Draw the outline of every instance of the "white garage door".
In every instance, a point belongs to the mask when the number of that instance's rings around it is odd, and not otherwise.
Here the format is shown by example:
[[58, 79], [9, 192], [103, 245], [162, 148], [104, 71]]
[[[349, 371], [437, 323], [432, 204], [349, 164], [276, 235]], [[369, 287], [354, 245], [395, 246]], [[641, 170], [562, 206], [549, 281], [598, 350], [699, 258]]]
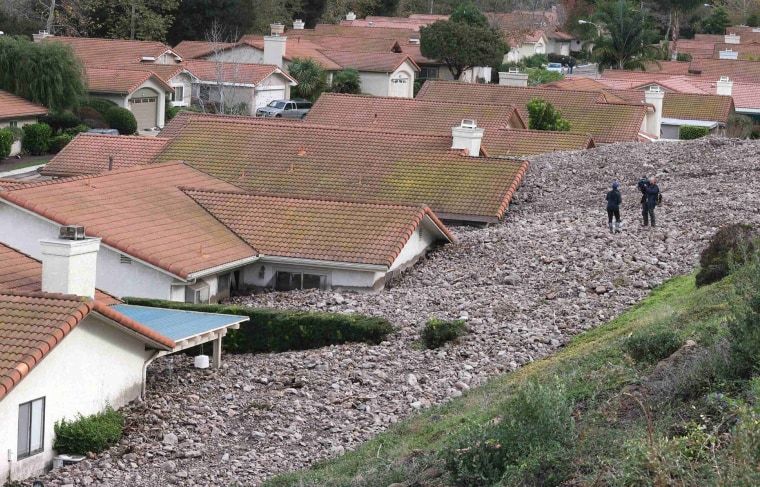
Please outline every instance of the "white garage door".
[[142, 130], [155, 127], [157, 124], [157, 114], [158, 108], [157, 97], [144, 97], [140, 98], [134, 98], [130, 99], [130, 108], [137, 121], [138, 130]]
[[256, 91], [256, 109], [263, 107], [267, 105], [274, 100], [280, 100], [285, 99], [285, 88], [280, 89], [266, 90]]

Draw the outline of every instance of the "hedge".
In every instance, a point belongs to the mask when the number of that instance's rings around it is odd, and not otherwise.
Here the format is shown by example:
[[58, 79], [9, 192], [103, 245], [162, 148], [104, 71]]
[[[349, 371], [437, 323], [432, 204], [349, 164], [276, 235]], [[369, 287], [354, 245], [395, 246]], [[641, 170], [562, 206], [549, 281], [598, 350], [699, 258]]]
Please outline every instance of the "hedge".
[[34, 123], [36, 124], [25, 125], [23, 128], [24, 134], [22, 142], [22, 149], [27, 152], [33, 155], [40, 155], [48, 152], [50, 139], [53, 131], [49, 125], [42, 123]]
[[[99, 113], [104, 116], [108, 110], [114, 107], [119, 106], [116, 103], [107, 99], [99, 98], [89, 98], [82, 103], [82, 107], [89, 107], [93, 109]], [[80, 118], [84, 118], [82, 114], [80, 110]]]
[[679, 130], [679, 138], [682, 140], [691, 140], [700, 138], [708, 135], [710, 130], [706, 127], [692, 126], [681, 126]]
[[109, 406], [103, 411], [86, 417], [79, 414], [75, 420], [69, 422], [65, 419], [55, 422], [54, 427], [55, 437], [53, 449], [70, 454], [84, 455], [90, 452], [99, 453], [118, 443], [122, 436], [124, 419], [122, 414]]
[[10, 154], [14, 140], [14, 135], [11, 131], [3, 128], [0, 132], [0, 160], [7, 158]]
[[125, 108], [116, 106], [108, 110], [105, 115], [105, 119], [110, 128], [118, 130], [120, 135], [132, 135], [136, 133], [138, 128], [136, 120], [132, 112]]
[[52, 154], [56, 154], [62, 150], [73, 138], [71, 135], [64, 134], [58, 135], [51, 138], [49, 144], [49, 152]]
[[262, 353], [312, 349], [337, 344], [356, 342], [378, 344], [394, 331], [392, 324], [384, 318], [368, 316], [356, 313], [350, 314], [319, 312], [292, 311], [224, 305], [214, 305], [192, 304], [141, 298], [123, 298], [128, 304], [203, 312], [239, 315], [248, 317], [249, 321], [241, 324], [240, 330], [231, 330], [223, 340], [223, 346], [226, 352], [235, 353]]

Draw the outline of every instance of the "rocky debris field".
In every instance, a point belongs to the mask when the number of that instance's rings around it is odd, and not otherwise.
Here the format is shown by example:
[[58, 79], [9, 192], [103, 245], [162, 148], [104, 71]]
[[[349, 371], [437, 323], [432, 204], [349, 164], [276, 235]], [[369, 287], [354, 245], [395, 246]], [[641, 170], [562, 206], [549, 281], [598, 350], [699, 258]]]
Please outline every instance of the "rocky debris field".
[[[128, 428], [121, 445], [76, 467], [67, 467], [49, 474], [44, 485], [256, 485], [276, 473], [305, 467], [316, 461], [341, 454], [418, 410], [463, 394], [494, 376], [550, 354], [575, 335], [612, 319], [646, 295], [647, 291], [670, 277], [693, 270], [708, 238], [723, 224], [740, 221], [760, 224], [760, 142], [710, 138], [690, 142], [612, 145], [581, 152], [547, 154], [535, 157], [504, 223], [487, 228], [454, 228], [458, 243], [437, 249], [380, 294], [311, 292], [257, 294], [235, 300], [253, 306], [364, 313], [388, 317], [400, 330], [379, 346], [355, 344], [282, 354], [225, 356], [222, 370], [196, 370], [187, 356], [165, 357], [149, 368], [149, 392], [145, 401], [127, 408]], [[470, 331], [460, 343], [431, 351], [413, 347], [423, 324], [430, 318], [466, 318]], [[658, 227], [642, 229], [637, 182], [643, 175], [655, 175], [664, 197], [663, 206], [656, 208]], [[612, 181], [620, 182], [623, 199], [623, 233], [612, 235], [607, 231], [604, 195]]]

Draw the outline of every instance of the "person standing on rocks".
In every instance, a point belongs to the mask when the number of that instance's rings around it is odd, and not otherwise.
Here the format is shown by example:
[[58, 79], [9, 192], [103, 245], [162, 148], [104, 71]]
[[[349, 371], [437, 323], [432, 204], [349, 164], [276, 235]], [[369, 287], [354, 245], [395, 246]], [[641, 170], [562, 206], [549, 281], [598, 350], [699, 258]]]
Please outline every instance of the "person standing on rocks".
[[[610, 233], [620, 233], [620, 214], [619, 209], [622, 202], [622, 195], [618, 188], [620, 186], [616, 182], [612, 184], [612, 189], [606, 193], [606, 198], [607, 204], [608, 226]], [[613, 215], [615, 218], [614, 230], [613, 227]]]
[[654, 177], [650, 177], [647, 181], [640, 181], [639, 188], [642, 193], [642, 197], [641, 201], [642, 207], [643, 226], [647, 226], [651, 219], [651, 226], [655, 228], [655, 215], [654, 211], [657, 204], [659, 190]]

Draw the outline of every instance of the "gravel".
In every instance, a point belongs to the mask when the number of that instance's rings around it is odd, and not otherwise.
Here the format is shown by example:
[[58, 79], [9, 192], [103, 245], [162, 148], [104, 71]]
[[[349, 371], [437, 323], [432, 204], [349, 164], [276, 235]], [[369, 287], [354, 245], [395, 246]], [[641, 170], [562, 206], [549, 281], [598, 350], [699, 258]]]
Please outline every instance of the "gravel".
[[[302, 468], [326, 458], [340, 455], [415, 412], [466, 393], [491, 378], [553, 353], [573, 336], [616, 317], [666, 279], [693, 270], [707, 241], [721, 225], [739, 221], [760, 224], [760, 141], [742, 141], [712, 137], [695, 141], [651, 144], [617, 144], [580, 152], [558, 152], [535, 157], [504, 223], [486, 228], [453, 227], [459, 242], [437, 249], [378, 295], [313, 291], [259, 294], [234, 300], [245, 305], [383, 315], [400, 329], [379, 346], [352, 344], [307, 351], [273, 354], [225, 356], [222, 370], [195, 370], [188, 356], [165, 357], [150, 366], [147, 399], [125, 408], [129, 425], [120, 446], [80, 464], [57, 470], [45, 477], [45, 485], [256, 485], [276, 473]], [[432, 351], [412, 347], [423, 324], [432, 317], [466, 319], [470, 331], [460, 342]], [[665, 201], [657, 210], [657, 228], [641, 227], [636, 182], [643, 176], [656, 175]], [[610, 235], [607, 230], [604, 195], [612, 181], [620, 183], [624, 200], [621, 211], [624, 222], [622, 234]]]

